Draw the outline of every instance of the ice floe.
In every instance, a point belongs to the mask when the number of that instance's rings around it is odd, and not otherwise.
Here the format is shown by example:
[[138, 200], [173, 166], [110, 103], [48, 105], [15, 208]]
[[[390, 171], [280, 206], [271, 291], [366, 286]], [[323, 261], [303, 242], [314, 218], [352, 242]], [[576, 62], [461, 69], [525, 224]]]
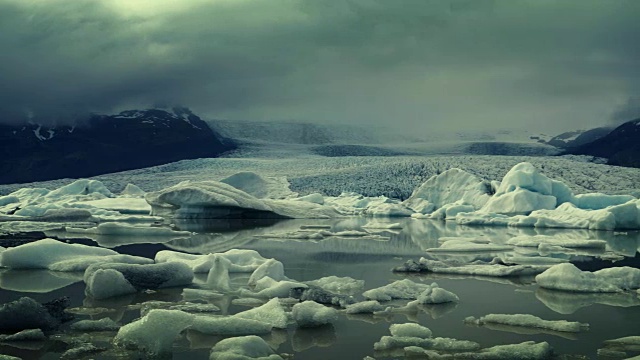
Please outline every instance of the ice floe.
[[567, 320], [557, 320], [551, 321], [542, 319], [533, 315], [527, 314], [489, 314], [478, 318], [470, 317], [465, 318], [463, 322], [477, 325], [494, 324], [534, 328], [563, 332], [579, 332], [587, 330], [589, 325], [584, 323], [565, 321]]
[[553, 266], [544, 272], [536, 276], [535, 281], [543, 288], [567, 291], [582, 292], [594, 292], [611, 293], [640, 288], [640, 269], [628, 267], [618, 267], [602, 269], [594, 272], [582, 271], [574, 265], [568, 263]]
[[313, 301], [305, 301], [292, 306], [292, 317], [298, 325], [300, 327], [317, 327], [335, 322], [338, 318], [338, 314], [336, 310]]
[[237, 337], [221, 340], [211, 349], [210, 359], [215, 360], [250, 360], [254, 359], [263, 360], [284, 360], [281, 356], [277, 355], [265, 340], [257, 336], [253, 335], [251, 336]]
[[194, 275], [191, 269], [186, 264], [174, 262], [167, 263], [139, 265], [135, 264], [97, 264], [89, 266], [86, 270], [84, 276], [84, 280], [86, 284], [86, 294], [96, 299], [100, 299], [127, 294], [149, 289], [154, 289], [185, 285], [191, 285]]
[[146, 264], [153, 263], [152, 260], [140, 257], [119, 254], [118, 252], [108, 249], [77, 244], [68, 244], [52, 239], [44, 239], [7, 249], [0, 253], [0, 266], [13, 269], [47, 269], [57, 271], [83, 271], [92, 264], [99, 263], [113, 263]]

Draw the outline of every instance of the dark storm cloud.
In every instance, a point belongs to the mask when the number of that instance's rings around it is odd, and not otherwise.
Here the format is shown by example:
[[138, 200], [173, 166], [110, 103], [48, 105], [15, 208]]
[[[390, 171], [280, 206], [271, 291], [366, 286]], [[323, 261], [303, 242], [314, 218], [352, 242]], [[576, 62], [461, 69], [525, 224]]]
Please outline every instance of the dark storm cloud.
[[344, 0], [327, 1], [305, 0], [130, 1], [120, 0], [0, 0], [0, 108], [9, 120], [29, 111], [40, 119], [68, 119], [73, 114], [145, 106], [158, 102], [184, 104], [209, 117], [256, 119], [294, 119], [310, 121], [389, 123], [422, 127], [518, 127], [539, 125], [559, 128], [587, 127], [606, 122], [615, 110], [640, 93], [640, 46], [636, 40], [640, 33], [638, 1], [458, 0]]

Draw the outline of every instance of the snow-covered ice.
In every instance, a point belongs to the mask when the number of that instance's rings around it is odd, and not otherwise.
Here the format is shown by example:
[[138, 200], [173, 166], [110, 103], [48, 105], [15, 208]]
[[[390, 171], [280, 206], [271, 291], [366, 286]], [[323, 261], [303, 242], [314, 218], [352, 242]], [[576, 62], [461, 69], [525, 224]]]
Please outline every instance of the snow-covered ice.
[[89, 266], [85, 272], [84, 279], [86, 286], [85, 290], [88, 295], [96, 299], [102, 299], [149, 289], [155, 289], [169, 287], [189, 285], [192, 283], [194, 275], [191, 269], [186, 264], [174, 262], [167, 263], [139, 265], [135, 264], [97, 264]]
[[272, 360], [284, 360], [281, 356], [277, 355], [265, 340], [255, 335], [248, 336], [230, 338], [219, 341], [211, 350], [210, 359], [215, 360]]
[[113, 250], [77, 244], [68, 244], [52, 239], [44, 239], [7, 249], [0, 253], [0, 266], [13, 269], [49, 269], [55, 271], [83, 271], [92, 264], [102, 263], [153, 264], [152, 260], [140, 257], [120, 254]]
[[377, 288], [368, 290], [363, 293], [364, 297], [371, 300], [386, 301], [394, 299], [417, 299], [418, 296], [430, 287], [429, 285], [414, 282], [408, 279], [402, 279], [404, 280], [399, 280], [387, 285]]
[[292, 306], [292, 317], [298, 325], [300, 327], [317, 327], [335, 322], [338, 318], [338, 312], [334, 309], [312, 301], [305, 301]]
[[621, 267], [608, 268], [592, 272], [586, 271], [582, 271], [574, 265], [570, 263], [566, 263], [553, 266], [544, 272], [536, 276], [536, 281], [539, 286], [550, 289], [579, 292], [621, 292], [627, 290], [636, 289], [640, 288], [640, 269], [625, 266]]
[[168, 250], [163, 250], [158, 252], [155, 257], [155, 263], [176, 262], [184, 263], [191, 267], [194, 273], [208, 273], [212, 268], [214, 259], [219, 256], [224, 258], [229, 261], [228, 272], [252, 272], [268, 260], [260, 255], [257, 251], [253, 250], [239, 249], [232, 249], [222, 253], [201, 255], [191, 254]]
[[533, 315], [527, 314], [489, 314], [478, 318], [470, 317], [464, 319], [465, 323], [480, 325], [489, 324], [497, 324], [524, 327], [536, 328], [562, 332], [580, 332], [588, 329], [588, 324], [563, 320], [557, 320], [551, 321], [542, 319]]

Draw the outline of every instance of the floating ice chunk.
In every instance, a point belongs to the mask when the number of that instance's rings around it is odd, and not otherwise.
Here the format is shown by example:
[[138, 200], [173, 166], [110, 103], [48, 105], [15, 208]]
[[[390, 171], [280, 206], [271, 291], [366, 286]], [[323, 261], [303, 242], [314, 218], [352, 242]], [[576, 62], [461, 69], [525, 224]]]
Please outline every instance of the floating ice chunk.
[[612, 206], [598, 210], [583, 210], [568, 202], [564, 203], [552, 210], [536, 210], [527, 215], [508, 216], [503, 214], [475, 212], [471, 213], [459, 213], [456, 217], [456, 223], [464, 225], [487, 225], [529, 227], [566, 228], [581, 228], [595, 230], [613, 230], [636, 229], [640, 228], [640, 200], [634, 200], [623, 204]]
[[381, 305], [378, 301], [374, 300], [370, 300], [368, 301], [364, 301], [356, 303], [346, 306], [346, 314], [371, 314], [375, 312], [384, 310], [385, 307]]
[[425, 356], [430, 359], [457, 359], [480, 360], [510, 360], [514, 359], [525, 360], [540, 360], [549, 359], [553, 354], [551, 346], [546, 342], [537, 343], [529, 341], [518, 344], [498, 345], [493, 347], [482, 349], [476, 352], [461, 352], [453, 355], [449, 354], [444, 354], [414, 346], [404, 348], [405, 352], [405, 356], [420, 358]]
[[589, 193], [585, 194], [576, 195], [572, 201], [573, 204], [577, 207], [581, 209], [590, 210], [596, 210], [603, 209], [610, 206], [620, 205], [636, 199], [634, 196], [628, 195], [608, 195], [600, 193]]
[[116, 198], [107, 198], [96, 200], [83, 201], [81, 204], [86, 206], [86, 205], [105, 210], [116, 211], [123, 214], [144, 214], [148, 215], [151, 211], [151, 207], [143, 198], [133, 197], [120, 197]]
[[121, 326], [109, 318], [104, 318], [99, 320], [82, 320], [71, 324], [71, 329], [77, 331], [89, 332], [92, 331], [115, 331], [119, 330]]
[[564, 203], [573, 199], [573, 195], [570, 189], [562, 183], [551, 179], [544, 175], [530, 163], [523, 162], [516, 165], [505, 175], [496, 191], [495, 196], [499, 196], [520, 189], [524, 189], [544, 195], [549, 195], [558, 198], [558, 204]]
[[[35, 329], [50, 330], [55, 329], [63, 322], [69, 320], [68, 316], [59, 314], [52, 303], [41, 304], [28, 297], [23, 297], [18, 300], [6, 303], [0, 306], [0, 331], [10, 331], [30, 329]], [[63, 307], [69, 305], [62, 303]]]
[[267, 360], [283, 360], [283, 358], [275, 353], [264, 339], [254, 335], [254, 336], [235, 337], [222, 340], [217, 343], [211, 350], [210, 359], [215, 360], [250, 360], [254, 359]]
[[122, 347], [138, 349], [146, 353], [148, 356], [153, 357], [171, 353], [172, 345], [178, 334], [187, 328], [194, 322], [195, 316], [181, 311], [156, 309], [151, 311], [145, 316], [138, 320], [132, 322], [121, 327], [114, 339], [115, 344]]
[[371, 300], [386, 301], [394, 299], [415, 299], [423, 292], [429, 288], [429, 285], [414, 282], [407, 279], [403, 279], [384, 286], [366, 291], [363, 294], [364, 297]]
[[453, 266], [439, 261], [429, 260], [421, 257], [418, 261], [412, 260], [407, 261], [404, 265], [394, 268], [393, 271], [398, 272], [429, 272], [445, 274], [466, 275], [497, 277], [511, 277], [536, 275], [550, 268], [550, 266], [544, 265], [518, 265], [508, 266], [500, 264], [474, 264], [457, 266]]
[[267, 323], [268, 324], [275, 328], [286, 329], [289, 319], [287, 314], [280, 303], [279, 299], [275, 298], [265, 304], [255, 308], [235, 314], [233, 318], [238, 318], [255, 320]]
[[207, 288], [224, 293], [232, 291], [230, 284], [229, 269], [231, 262], [227, 259], [220, 255], [214, 253], [212, 266], [207, 276], [206, 285]]
[[253, 250], [232, 249], [226, 252], [213, 254], [199, 255], [189, 254], [167, 250], [160, 251], [155, 255], [155, 263], [174, 262], [179, 262], [184, 263], [191, 267], [194, 273], [198, 273], [209, 272], [216, 256], [222, 256], [231, 262], [228, 269], [230, 273], [239, 272], [253, 272], [262, 264], [268, 260], [261, 256], [257, 251]]
[[150, 192], [145, 195], [145, 199], [152, 206], [152, 215], [170, 212], [177, 218], [232, 218], [236, 217], [267, 218], [279, 217], [290, 218], [331, 218], [339, 215], [333, 208], [307, 202], [287, 200], [260, 199], [225, 183], [213, 181], [199, 181], [197, 182], [184, 182], [156, 192]]
[[137, 289], [128, 281], [121, 272], [113, 269], [96, 269], [89, 277], [85, 277], [86, 288], [85, 289], [85, 293], [96, 299], [103, 299], [128, 294], [136, 293]]
[[607, 346], [625, 348], [629, 347], [633, 347], [637, 349], [640, 349], [640, 336], [629, 336], [625, 337], [614, 339], [604, 341], [604, 344]]
[[580, 332], [588, 329], [588, 324], [576, 322], [571, 322], [563, 320], [558, 320], [554, 321], [544, 320], [538, 317], [528, 314], [489, 314], [478, 319], [471, 317], [465, 318], [464, 322], [478, 325], [491, 324], [498, 324], [542, 329], [563, 332]]
[[284, 268], [281, 262], [274, 259], [268, 259], [257, 268], [251, 275], [248, 281], [248, 286], [255, 286], [258, 280], [268, 276], [276, 281], [285, 280], [286, 278], [284, 274]]
[[193, 235], [193, 233], [186, 231], [175, 231], [168, 228], [147, 226], [136, 226], [128, 224], [124, 224], [115, 222], [100, 223], [97, 227], [87, 228], [66, 228], [67, 232], [73, 233], [86, 234], [109, 235], [147, 236], [185, 237]]
[[392, 336], [397, 337], [406, 337], [429, 338], [432, 336], [432, 331], [425, 327], [415, 323], [405, 323], [403, 324], [392, 324], [389, 329]]
[[191, 284], [193, 280], [193, 273], [189, 267], [182, 263], [175, 263], [170, 263], [141, 265], [121, 264], [98, 264], [90, 266], [85, 272], [84, 280], [87, 285], [85, 290], [87, 294], [96, 299], [100, 299], [148, 289], [154, 289], [168, 287], [187, 285]]
[[0, 342], [28, 341], [42, 341], [47, 340], [47, 338], [40, 328], [35, 329], [31, 329], [23, 330], [17, 333], [9, 335], [0, 334]]
[[144, 191], [139, 187], [134, 184], [130, 183], [129, 184], [128, 183], [120, 194], [122, 196], [127, 197], [138, 198], [143, 198], [146, 193], [145, 191]]
[[313, 193], [308, 195], [292, 199], [292, 200], [299, 201], [304, 201], [322, 205], [324, 204], [324, 197], [322, 194], [318, 193]]
[[60, 262], [77, 259], [80, 257], [94, 257], [120, 255], [112, 250], [78, 244], [68, 244], [52, 239], [43, 239], [37, 241], [10, 248], [0, 253], [0, 266], [15, 269], [48, 269], [53, 265]]
[[64, 196], [71, 195], [85, 195], [98, 193], [106, 197], [112, 197], [113, 195], [100, 181], [94, 180], [83, 179], [79, 179], [69, 184], [52, 191], [45, 195], [48, 200], [60, 198]]
[[432, 177], [415, 190], [412, 194], [403, 204], [417, 212], [424, 213], [428, 213], [445, 205], [460, 201], [464, 204], [471, 205], [474, 209], [478, 209], [484, 205], [489, 199], [490, 188], [487, 183], [473, 175], [457, 168], [452, 168], [438, 175]]
[[365, 228], [378, 229], [395, 229], [399, 230], [402, 229], [402, 225], [399, 223], [386, 223], [378, 221], [371, 221], [361, 227]]
[[254, 297], [273, 298], [275, 297], [284, 298], [288, 297], [292, 289], [303, 288], [307, 288], [309, 285], [293, 281], [285, 280], [277, 281], [267, 276], [257, 281], [254, 288], [255, 292], [252, 292], [245, 289], [241, 289], [241, 294], [245, 296]]
[[430, 248], [425, 251], [430, 252], [495, 252], [512, 250], [514, 248], [512, 246], [496, 244], [481, 244], [469, 241], [463, 240], [449, 240], [440, 245], [440, 247], [436, 248]]
[[272, 330], [272, 325], [263, 321], [252, 319], [247, 319], [234, 316], [217, 317], [203, 316], [196, 316], [189, 328], [205, 334], [212, 335], [234, 336], [245, 335], [261, 335], [270, 333]]
[[499, 195], [494, 195], [480, 211], [487, 213], [512, 214], [528, 214], [535, 210], [546, 209], [554, 209], [557, 205], [557, 199], [553, 196], [549, 195], [545, 195], [525, 189], [518, 189]]
[[327, 291], [338, 294], [353, 295], [361, 291], [364, 287], [364, 280], [357, 280], [350, 277], [346, 277], [329, 276], [314, 280], [305, 282], [310, 285], [317, 286]]
[[304, 302], [297, 304], [292, 307], [292, 316], [300, 328], [301, 327], [316, 327], [332, 323], [338, 319], [338, 314], [336, 310], [332, 308], [319, 304], [313, 301], [304, 301]]
[[605, 249], [607, 242], [603, 240], [597, 240], [577, 239], [539, 235], [530, 236], [526, 235], [522, 235], [514, 237], [507, 241], [507, 244], [522, 247], [537, 247], [541, 244], [559, 246], [567, 248], [600, 248]]
[[439, 304], [453, 302], [458, 302], [459, 300], [458, 296], [451, 292], [439, 287], [437, 283], [434, 282], [426, 289], [421, 293], [417, 296], [416, 302], [423, 305], [434, 304]]
[[458, 213], [463, 213], [472, 212], [476, 209], [472, 205], [451, 203], [453, 204], [448, 204], [444, 205], [429, 215], [428, 214], [428, 218], [437, 219], [454, 219]]
[[89, 356], [106, 350], [106, 348], [96, 346], [90, 343], [81, 343], [79, 344], [75, 343], [72, 348], [69, 349], [62, 353], [60, 357], [61, 360], [78, 359], [85, 358]]
[[415, 212], [401, 204], [393, 203], [382, 203], [368, 206], [364, 211], [363, 214], [367, 216], [380, 217], [409, 217]]
[[378, 342], [374, 343], [374, 351], [385, 351], [413, 346], [423, 348], [451, 352], [456, 352], [473, 351], [477, 350], [481, 347], [478, 343], [470, 341], [447, 338], [429, 338], [411, 337], [389, 336], [383, 336]]
[[355, 303], [354, 297], [347, 295], [336, 294], [313, 285], [309, 285], [308, 287], [298, 287], [291, 289], [290, 296], [301, 301], [314, 301], [321, 304], [325, 304], [343, 307]]
[[178, 310], [189, 313], [210, 313], [222, 311], [219, 307], [213, 304], [205, 303], [193, 303], [189, 302], [179, 303], [160, 301], [148, 301], [141, 304], [140, 308], [140, 312], [141, 316], [145, 316], [150, 310], [157, 309]]
[[625, 267], [608, 268], [594, 272], [582, 271], [570, 263], [561, 264], [555, 265], [544, 272], [536, 276], [536, 281], [541, 287], [551, 289], [580, 292], [620, 292], [626, 290], [640, 288], [640, 269]]
[[89, 266], [99, 264], [110, 264], [114, 263], [127, 264], [136, 264], [138, 265], [153, 264], [153, 260], [146, 258], [128, 255], [121, 254], [117, 255], [96, 257], [79, 257], [55, 263], [50, 265], [49, 269], [53, 271], [66, 272], [74, 272], [85, 271]]

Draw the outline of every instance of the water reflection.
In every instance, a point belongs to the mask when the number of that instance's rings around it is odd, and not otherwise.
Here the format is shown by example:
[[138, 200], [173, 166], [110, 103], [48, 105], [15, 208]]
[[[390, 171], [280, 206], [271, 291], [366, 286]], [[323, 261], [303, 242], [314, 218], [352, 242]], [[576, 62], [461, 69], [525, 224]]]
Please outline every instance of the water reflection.
[[83, 281], [83, 272], [57, 272], [46, 270], [0, 270], [0, 288], [6, 290], [29, 293], [46, 293], [63, 288], [77, 282]]
[[581, 308], [590, 306], [594, 304], [601, 304], [618, 307], [625, 307], [640, 306], [640, 299], [635, 292], [615, 293], [582, 293], [568, 292], [538, 288], [535, 293], [536, 298], [550, 309], [561, 314], [572, 314]]
[[330, 324], [319, 327], [311, 328], [295, 328], [291, 341], [293, 350], [297, 352], [301, 352], [314, 347], [330, 347], [336, 340], [336, 334], [334, 326]]

